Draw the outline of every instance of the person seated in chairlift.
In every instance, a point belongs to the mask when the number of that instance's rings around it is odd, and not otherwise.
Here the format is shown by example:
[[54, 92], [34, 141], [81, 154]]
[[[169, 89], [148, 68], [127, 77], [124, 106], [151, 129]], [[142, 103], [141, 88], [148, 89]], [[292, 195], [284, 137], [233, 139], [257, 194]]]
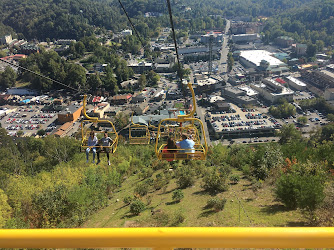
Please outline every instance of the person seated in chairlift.
[[182, 149], [182, 150], [179, 151], [182, 153], [195, 153], [195, 151], [194, 147], [195, 143], [192, 139], [188, 139], [187, 135], [186, 134], [182, 134], [181, 139], [182, 137], [182, 141], [176, 143], [178, 147]]
[[96, 149], [95, 145], [96, 146], [98, 142], [97, 136], [96, 138], [94, 131], [92, 131], [91, 130], [90, 135], [88, 139], [88, 143], [87, 147], [88, 146], [86, 150], [86, 159], [87, 159], [86, 163], [89, 163], [89, 153], [92, 149], [93, 155], [93, 163], [95, 163], [95, 159]]
[[104, 133], [104, 137], [99, 140], [99, 144], [96, 146], [99, 146], [97, 152], [97, 160], [98, 158], [97, 164], [101, 163], [100, 162], [100, 152], [104, 151], [106, 153], [108, 161], [108, 165], [110, 165], [109, 154], [111, 150], [110, 146], [113, 144], [113, 140], [108, 136], [108, 132], [107, 131]]

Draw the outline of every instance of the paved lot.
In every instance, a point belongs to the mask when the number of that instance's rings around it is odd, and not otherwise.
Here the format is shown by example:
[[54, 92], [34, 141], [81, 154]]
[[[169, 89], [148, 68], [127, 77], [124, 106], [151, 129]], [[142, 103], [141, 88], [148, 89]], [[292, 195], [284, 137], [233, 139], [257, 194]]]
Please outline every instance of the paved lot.
[[269, 118], [266, 114], [261, 113], [255, 109], [242, 109], [235, 105], [231, 103], [231, 108], [236, 112], [232, 113], [225, 113], [221, 112], [220, 114], [213, 114], [209, 112], [210, 116], [210, 121], [217, 132], [224, 131], [249, 130], [265, 128], [274, 128], [276, 125], [274, 121], [269, 120], [270, 116]]
[[57, 127], [53, 124], [57, 117], [57, 113], [45, 113], [41, 111], [42, 105], [31, 105], [27, 106], [5, 106], [10, 109], [14, 109], [15, 111], [7, 115], [0, 120], [2, 128], [5, 128], [9, 134], [15, 136], [18, 131], [22, 131], [24, 136], [29, 136], [36, 133], [38, 130], [43, 129], [50, 132]]

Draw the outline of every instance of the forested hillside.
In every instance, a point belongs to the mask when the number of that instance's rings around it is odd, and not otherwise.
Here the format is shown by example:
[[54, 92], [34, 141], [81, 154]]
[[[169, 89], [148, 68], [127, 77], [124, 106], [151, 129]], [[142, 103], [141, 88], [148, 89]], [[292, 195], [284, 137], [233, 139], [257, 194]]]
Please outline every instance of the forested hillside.
[[[203, 208], [207, 217], [218, 212], [224, 214], [225, 201], [234, 202], [229, 190], [243, 178], [247, 180], [239, 187], [238, 195], [240, 199], [246, 199], [249, 195], [249, 190], [273, 193], [275, 203], [287, 219], [286, 213], [299, 210], [304, 212], [305, 219], [311, 224], [327, 225], [332, 226], [333, 204], [333, 183], [334, 153], [333, 134], [334, 128], [331, 123], [317, 132], [308, 140], [302, 139], [300, 132], [290, 126], [283, 127], [280, 136], [282, 142], [257, 145], [237, 145], [230, 147], [219, 145], [209, 148], [207, 161], [173, 162], [161, 161], [155, 158], [153, 146], [137, 146], [121, 144], [112, 156], [112, 165], [108, 166], [103, 157], [100, 165], [85, 164], [85, 155], [79, 152], [79, 141], [69, 138], [46, 137], [41, 139], [32, 138], [17, 138], [13, 141], [12, 137], [7, 136], [4, 128], [0, 130], [0, 227], [11, 228], [77, 227], [84, 223], [91, 214], [115, 202], [116, 198], [124, 203], [121, 211], [126, 211], [124, 216], [140, 216], [141, 212], [152, 209], [152, 200], [161, 205], [163, 195], [173, 192], [174, 205], [184, 198], [190, 200], [201, 194], [202, 203], [207, 196], [208, 202], [207, 207]], [[286, 226], [287, 220], [271, 223], [268, 214], [262, 218], [260, 213], [254, 212], [258, 219], [258, 225], [277, 225]], [[135, 180], [121, 197], [119, 192], [127, 179]], [[177, 224], [194, 225], [185, 212]], [[257, 203], [257, 206], [269, 206], [263, 196]], [[196, 182], [196, 193], [191, 189]], [[218, 226], [226, 226], [222, 220]], [[195, 210], [201, 212], [201, 206]]]

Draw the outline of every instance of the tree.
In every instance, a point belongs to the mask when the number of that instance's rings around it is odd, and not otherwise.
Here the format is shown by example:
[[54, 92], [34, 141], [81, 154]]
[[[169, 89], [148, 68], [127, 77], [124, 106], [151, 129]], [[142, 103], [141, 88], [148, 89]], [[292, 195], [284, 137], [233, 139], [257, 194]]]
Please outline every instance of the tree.
[[314, 57], [316, 53], [317, 50], [317, 46], [314, 44], [309, 44], [307, 45], [307, 49], [306, 51], [307, 57]]
[[297, 130], [293, 124], [287, 124], [282, 127], [278, 133], [278, 135], [280, 138], [279, 142], [282, 144], [284, 144], [290, 141], [296, 141], [302, 139], [301, 132]]
[[173, 201], [178, 202], [179, 202], [184, 198], [184, 194], [181, 189], [178, 189], [174, 191], [172, 197]]
[[89, 76], [87, 80], [87, 85], [90, 89], [95, 90], [100, 87], [101, 87], [102, 83], [102, 82], [99, 75], [97, 74], [93, 74], [89, 75]]
[[228, 60], [227, 58], [228, 62], [227, 61], [228, 64], [228, 70], [230, 73], [232, 69], [234, 64], [234, 60], [231, 52], [229, 52], [228, 55]]
[[0, 228], [1, 228], [5, 225], [6, 221], [10, 218], [11, 210], [12, 210], [10, 206], [9, 207], [8, 202], [7, 204], [8, 198], [4, 191], [1, 188], [0, 190]]
[[37, 131], [37, 135], [42, 136], [44, 136], [46, 133], [44, 129], [41, 129]]
[[307, 117], [303, 116], [299, 117], [298, 117], [297, 121], [299, 121], [297, 122], [303, 125], [305, 125], [307, 122]]
[[147, 84], [147, 80], [145, 74], [142, 74], [139, 79], [138, 81], [140, 89], [144, 89], [145, 88]]
[[15, 86], [15, 81], [17, 76], [14, 70], [9, 66], [7, 66], [5, 70], [0, 76], [0, 88], [4, 89], [9, 88]]

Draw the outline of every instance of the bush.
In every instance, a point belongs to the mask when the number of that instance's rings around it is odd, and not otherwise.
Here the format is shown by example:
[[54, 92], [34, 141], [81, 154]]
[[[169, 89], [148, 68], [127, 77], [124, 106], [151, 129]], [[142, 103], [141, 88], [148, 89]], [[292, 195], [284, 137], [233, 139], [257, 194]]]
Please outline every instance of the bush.
[[132, 202], [130, 206], [130, 212], [135, 215], [139, 215], [141, 212], [145, 210], [145, 205], [142, 201], [138, 200], [136, 200]]
[[225, 191], [228, 189], [228, 184], [227, 186], [226, 181], [227, 177], [216, 170], [214, 169], [211, 173], [203, 178], [204, 185], [203, 183], [202, 188], [208, 192], [212, 194], [213, 194]]
[[225, 198], [221, 199], [217, 197], [213, 198], [210, 198], [207, 202], [207, 204], [205, 208], [210, 209], [208, 208], [213, 208], [216, 212], [221, 211], [224, 209], [225, 205], [227, 200]]
[[127, 205], [128, 205], [133, 201], [134, 197], [132, 196], [126, 196], [125, 198], [124, 196], [123, 202]]
[[248, 177], [251, 175], [251, 170], [249, 165], [247, 164], [243, 166], [242, 167], [242, 171], [245, 176]]
[[169, 181], [169, 177], [165, 174], [161, 173], [156, 175], [156, 179], [154, 179], [153, 184], [153, 186], [155, 190], [159, 190], [164, 187], [168, 185]]
[[182, 190], [178, 189], [174, 191], [172, 197], [173, 201], [180, 202], [184, 197], [184, 192], [183, 194]]
[[229, 177], [231, 178], [229, 178], [230, 180], [233, 184], [237, 184], [240, 180], [240, 176], [236, 174], [233, 175]]
[[146, 183], [140, 183], [142, 184], [138, 184], [135, 189], [134, 192], [140, 196], [144, 196], [148, 193], [149, 189], [149, 185]]
[[161, 212], [155, 213], [152, 215], [152, 218], [157, 222], [157, 226], [167, 226], [170, 220], [169, 215], [166, 213], [162, 211]]
[[177, 226], [185, 221], [185, 217], [186, 218], [182, 211], [176, 211], [175, 215], [174, 213], [174, 218], [172, 223], [171, 226]]
[[177, 178], [176, 182], [179, 188], [183, 189], [193, 185], [195, 183], [194, 172], [189, 166], [184, 165], [183, 167], [177, 169], [175, 176]]
[[297, 172], [293, 172], [282, 176], [277, 180], [276, 186], [275, 193], [278, 199], [282, 201], [284, 205], [291, 209], [299, 208], [308, 210], [313, 211], [320, 205], [325, 197], [324, 192], [324, 181], [322, 175], [312, 175], [308, 174], [304, 175], [301, 175]]

